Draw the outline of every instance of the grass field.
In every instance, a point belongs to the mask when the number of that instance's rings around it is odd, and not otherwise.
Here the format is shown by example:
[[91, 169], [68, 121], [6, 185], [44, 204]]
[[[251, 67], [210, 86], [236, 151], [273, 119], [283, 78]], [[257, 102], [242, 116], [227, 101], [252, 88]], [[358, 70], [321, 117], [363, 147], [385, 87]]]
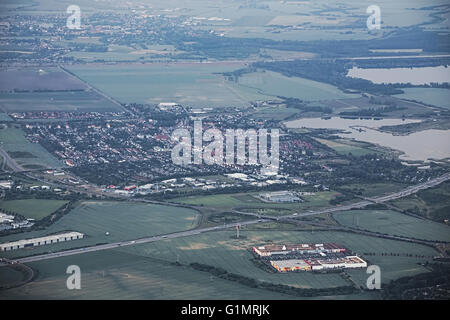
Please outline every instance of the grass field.
[[378, 196], [399, 191], [407, 187], [408, 186], [398, 183], [369, 183], [367, 184], [350, 184], [341, 186], [340, 189], [353, 192], [358, 193], [363, 196], [370, 197]]
[[278, 106], [274, 107], [262, 107], [257, 109], [255, 113], [253, 113], [253, 116], [258, 119], [262, 119], [267, 120], [265, 119], [276, 120], [284, 120], [300, 112], [298, 111], [300, 110], [293, 108], [289, 108], [281, 106]]
[[395, 97], [406, 99], [418, 101], [440, 107], [450, 109], [450, 90], [441, 88], [406, 88], [401, 90], [405, 92]]
[[90, 84], [123, 103], [135, 102], [142, 103], [176, 102], [186, 106], [199, 107], [237, 107], [248, 106], [251, 101], [269, 99], [274, 98], [260, 94], [253, 89], [243, 88], [225, 79], [220, 73], [231, 71], [242, 68], [243, 64], [239, 63], [180, 63], [160, 64], [133, 65], [93, 66], [87, 67], [83, 66], [71, 67], [71, 71]]
[[78, 112], [112, 112], [121, 110], [117, 105], [104, 98], [98, 94], [92, 91], [72, 91], [68, 92], [43, 92], [21, 93], [0, 93], [0, 103], [6, 111], [10, 112], [53, 111]]
[[[428, 272], [425, 268], [417, 264], [436, 254], [434, 249], [424, 246], [408, 243], [339, 232], [295, 232], [247, 231], [242, 229], [240, 240], [232, 239], [233, 231], [217, 232], [192, 236], [187, 238], [165, 240], [161, 242], [60, 258], [30, 264], [38, 273], [37, 280], [22, 287], [0, 292], [1, 299], [23, 298], [28, 299], [68, 298], [79, 299], [115, 299], [119, 298], [132, 299], [141, 298], [156, 299], [286, 299], [291, 297], [272, 292], [250, 289], [235, 282], [225, 281], [212, 276], [208, 273], [193, 270], [183, 266], [175, 266], [168, 263], [178, 261], [184, 265], [195, 262], [221, 267], [230, 272], [274, 283], [283, 283], [304, 288], [313, 287], [329, 287], [349, 284], [346, 280], [335, 274], [292, 273], [282, 274], [277, 273], [271, 274], [260, 269], [251, 262], [251, 255], [247, 250], [250, 246], [259, 245], [271, 241], [278, 243], [317, 242], [337, 242], [360, 254], [368, 252], [377, 254], [366, 257], [370, 264], [378, 264], [382, 272], [382, 283], [405, 276]], [[82, 272], [82, 291], [68, 291], [65, 284], [67, 277], [65, 271], [68, 265], [79, 265]], [[364, 270], [349, 271], [354, 280], [363, 285], [368, 277]], [[383, 252], [406, 253], [414, 255], [425, 255], [425, 258], [388, 256], [380, 256]], [[360, 295], [329, 297], [333, 299], [356, 298], [375, 298], [364, 293]], [[0, 267], [0, 279], [5, 278], [1, 273], [5, 272]]]
[[4, 210], [13, 212], [21, 215], [27, 218], [39, 220], [45, 217], [54, 212], [65, 204], [67, 203], [67, 201], [59, 200], [35, 199], [28, 199], [24, 200], [14, 200], [0, 201], [0, 210]]
[[[139, 255], [166, 259], [170, 261], [178, 261], [182, 264], [196, 262], [220, 267], [230, 272], [274, 283], [282, 283], [302, 287], [328, 287], [345, 285], [346, 281], [336, 274], [290, 273], [285, 274], [269, 273], [255, 266], [251, 260], [252, 254], [246, 250], [253, 246], [270, 242], [279, 243], [313, 243], [336, 242], [361, 255], [371, 263], [379, 265], [383, 273], [382, 281], [386, 283], [392, 279], [427, 271], [416, 263], [422, 261], [429, 260], [438, 253], [430, 247], [403, 242], [340, 232], [317, 231], [312, 233], [307, 231], [246, 231], [244, 227], [240, 232], [242, 239], [232, 238], [236, 231], [219, 232], [197, 235], [185, 238], [165, 240], [161, 242], [124, 248], [121, 249]], [[389, 253], [408, 254], [426, 256], [425, 258], [397, 256], [387, 257], [380, 254]], [[365, 274], [365, 270], [358, 270], [356, 274]], [[372, 253], [376, 254], [365, 257], [363, 253]]]
[[450, 184], [448, 181], [430, 189], [421, 191], [414, 195], [392, 201], [390, 203], [399, 208], [404, 210], [408, 210], [416, 214], [422, 215], [437, 221], [442, 222], [446, 219], [450, 219]]
[[[68, 230], [81, 232], [87, 235], [84, 239], [46, 246], [42, 246], [29, 249], [12, 251], [4, 254], [10, 256], [24, 256], [51, 251], [56, 251], [64, 249], [117, 241], [135, 239], [141, 237], [174, 232], [189, 229], [197, 226], [198, 213], [189, 209], [157, 205], [137, 203], [98, 201], [83, 202], [65, 216], [44, 230], [35, 231], [24, 234], [18, 234], [2, 237], [0, 241], [4, 242], [26, 238], [37, 237]], [[107, 237], [106, 232], [111, 233]]]
[[306, 202], [298, 203], [273, 203], [263, 202], [255, 197], [260, 193], [248, 193], [226, 194], [222, 194], [206, 196], [191, 196], [172, 199], [173, 202], [195, 205], [200, 205], [219, 208], [265, 208], [269, 209], [277, 208], [299, 210], [304, 210], [321, 207], [329, 206], [329, 201], [335, 198], [340, 193], [329, 191], [324, 192], [317, 192], [313, 195], [302, 196]]
[[0, 130], [0, 146], [20, 165], [25, 168], [31, 169], [54, 168], [59, 168], [64, 165], [60, 162], [47, 151], [41, 145], [29, 142], [25, 137], [24, 132], [20, 129], [12, 127], [2, 127]]
[[324, 139], [316, 138], [317, 141], [328, 146], [329, 147], [335, 150], [338, 154], [347, 155], [351, 153], [352, 155], [357, 156], [362, 156], [364, 155], [376, 153], [376, 151], [371, 149], [358, 146], [353, 142], [348, 142], [344, 140], [328, 140]]
[[287, 77], [279, 73], [268, 71], [261, 71], [242, 75], [239, 79], [238, 83], [243, 86], [255, 89], [264, 94], [268, 95], [289, 97], [312, 101], [345, 98], [350, 98], [352, 95], [344, 93], [336, 87], [323, 83], [297, 77]]
[[77, 79], [68, 75], [60, 69], [52, 67], [43, 67], [41, 68], [31, 67], [29, 68], [22, 68], [18, 69], [14, 68], [10, 68], [5, 70], [0, 70], [0, 92], [7, 92], [15, 90], [22, 91], [51, 90], [83, 90], [87, 88], [86, 85]]
[[[97, 252], [45, 261], [30, 263], [31, 267], [38, 271], [37, 278], [32, 282], [22, 287], [0, 291], [0, 300], [15, 299], [195, 299], [234, 299], [238, 300], [253, 299], [259, 300], [274, 299], [291, 299], [295, 297], [259, 289], [253, 289], [237, 283], [213, 277], [208, 273], [194, 270], [189, 268], [171, 265], [165, 262], [115, 250], [104, 252]], [[67, 290], [66, 281], [68, 276], [65, 272], [67, 267], [74, 264], [78, 265], [81, 270], [81, 290]], [[374, 299], [376, 295], [365, 293], [360, 295], [326, 297], [328, 299]], [[6, 268], [0, 268], [0, 279], [8, 280], [10, 274]]]
[[7, 113], [0, 112], [0, 122], [8, 122], [12, 121], [11, 117], [9, 117]]
[[[161, 60], [165, 58], [168, 60], [174, 55], [183, 53], [183, 51], [177, 50], [171, 45], [149, 45], [145, 48], [120, 45], [108, 45], [108, 52], [97, 52], [75, 51], [70, 52], [65, 56], [83, 60], [86, 62], [92, 62], [102, 60], [106, 62], [113, 61], [126, 61], [130, 62], [143, 61], [149, 61], [156, 58], [156, 59]], [[101, 44], [98, 37], [82, 38], [80, 37], [70, 41], [63, 42], [62, 45], [68, 48], [73, 47], [74, 43], [92, 43]]]
[[348, 211], [335, 213], [334, 216], [338, 222], [344, 225], [368, 230], [372, 231], [394, 235], [405, 236], [419, 239], [445, 241], [450, 242], [450, 226], [427, 220], [423, 220], [409, 216], [390, 210], [352, 210]]

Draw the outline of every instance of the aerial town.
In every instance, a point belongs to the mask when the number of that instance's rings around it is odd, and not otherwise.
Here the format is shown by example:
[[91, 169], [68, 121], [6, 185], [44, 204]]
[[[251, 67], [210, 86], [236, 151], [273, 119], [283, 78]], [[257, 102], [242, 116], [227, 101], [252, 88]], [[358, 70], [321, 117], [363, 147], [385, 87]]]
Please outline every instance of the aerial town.
[[[236, 301], [237, 310], [249, 312], [243, 300], [263, 301], [332, 300], [449, 300], [450, 294], [450, 81], [449, 4], [441, 0], [383, 1], [368, 5], [353, 1], [203, 0], [88, 1], [22, 0], [0, 2], [0, 300], [197, 300]], [[184, 316], [179, 307], [166, 309], [168, 319]]]

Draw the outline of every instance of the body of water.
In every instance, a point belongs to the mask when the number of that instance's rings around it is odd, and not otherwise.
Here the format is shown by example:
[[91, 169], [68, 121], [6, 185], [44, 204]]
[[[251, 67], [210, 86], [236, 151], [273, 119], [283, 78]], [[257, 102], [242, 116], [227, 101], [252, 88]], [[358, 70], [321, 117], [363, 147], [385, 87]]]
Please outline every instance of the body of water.
[[410, 83], [414, 85], [420, 85], [434, 83], [441, 83], [450, 82], [450, 68], [445, 66], [438, 66], [436, 67], [399, 68], [368, 68], [366, 69], [354, 67], [348, 71], [347, 76], [349, 77], [366, 79], [378, 84], [387, 83]]
[[389, 133], [377, 131], [380, 126], [405, 124], [415, 122], [419, 122], [420, 120], [387, 119], [377, 120], [344, 119], [342, 118], [334, 117], [330, 119], [314, 118], [306, 118], [290, 121], [285, 123], [288, 128], [320, 128], [345, 130], [347, 132], [338, 134], [340, 137], [354, 139], [360, 141], [376, 144], [403, 152], [400, 158], [404, 160], [418, 160], [425, 161], [429, 159], [442, 159], [450, 157], [450, 130], [437, 130], [433, 129], [412, 133], [408, 135], [395, 136]]

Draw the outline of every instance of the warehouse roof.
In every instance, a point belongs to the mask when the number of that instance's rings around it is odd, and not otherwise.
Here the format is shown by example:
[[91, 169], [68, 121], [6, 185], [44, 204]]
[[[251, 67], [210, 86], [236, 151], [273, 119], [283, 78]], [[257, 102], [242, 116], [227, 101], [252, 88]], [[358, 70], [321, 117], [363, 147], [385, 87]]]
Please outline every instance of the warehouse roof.
[[15, 246], [21, 246], [27, 244], [39, 242], [43, 242], [51, 240], [56, 240], [62, 238], [73, 237], [84, 236], [84, 234], [77, 232], [67, 232], [69, 233], [64, 233], [47, 236], [43, 237], [27, 239], [20, 240], [11, 242], [1, 243], [0, 246], [1, 248]]

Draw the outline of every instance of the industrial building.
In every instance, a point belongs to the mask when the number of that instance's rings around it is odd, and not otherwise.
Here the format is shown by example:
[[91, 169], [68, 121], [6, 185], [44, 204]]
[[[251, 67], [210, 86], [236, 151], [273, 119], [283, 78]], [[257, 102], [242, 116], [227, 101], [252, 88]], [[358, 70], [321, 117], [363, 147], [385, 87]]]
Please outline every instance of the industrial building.
[[306, 260], [298, 259], [281, 260], [275, 261], [270, 261], [271, 265], [280, 272], [297, 271], [303, 270], [304, 271], [311, 271], [326, 270], [335, 269], [358, 268], [367, 268], [367, 262], [357, 256], [347, 256], [342, 258], [333, 258], [329, 259], [325, 258], [321, 259], [304, 259]]
[[73, 240], [82, 239], [84, 236], [84, 234], [77, 232], [69, 232], [67, 233], [57, 234], [44, 237], [35, 238], [22, 240], [11, 242], [4, 243], [0, 244], [0, 251], [7, 251], [36, 246], [44, 245], [62, 242]]
[[264, 201], [278, 203], [290, 203], [301, 202], [303, 201], [296, 193], [288, 191], [276, 191], [278, 192], [273, 192], [263, 193], [259, 194], [260, 199]]
[[311, 254], [326, 253], [343, 253], [347, 250], [345, 248], [335, 243], [325, 243], [321, 244], [297, 244], [275, 245], [267, 245], [263, 246], [253, 247], [253, 252], [262, 257], [268, 257], [274, 255], [285, 255], [295, 253]]
[[289, 260], [270, 261], [271, 265], [280, 272], [297, 271], [301, 270], [306, 271], [311, 270], [311, 266], [303, 260], [295, 259], [291, 259]]

